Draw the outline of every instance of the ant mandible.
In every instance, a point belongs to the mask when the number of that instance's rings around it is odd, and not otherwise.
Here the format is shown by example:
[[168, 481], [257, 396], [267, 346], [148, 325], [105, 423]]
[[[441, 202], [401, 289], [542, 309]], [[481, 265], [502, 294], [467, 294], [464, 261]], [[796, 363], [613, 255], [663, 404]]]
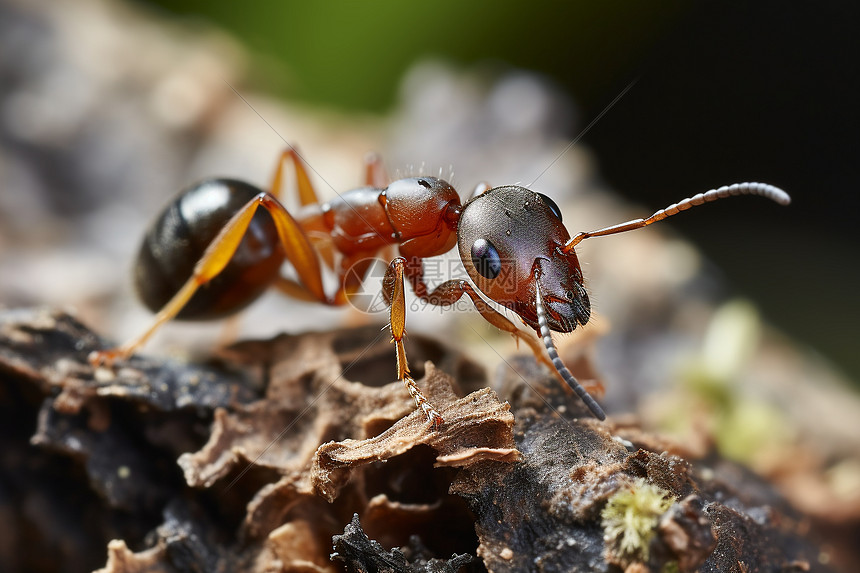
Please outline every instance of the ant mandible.
[[[404, 346], [406, 314], [404, 280], [408, 280], [417, 296], [432, 305], [448, 306], [466, 294], [486, 321], [528, 343], [538, 360], [549, 366], [574, 390], [598, 419], [605, 419], [605, 413], [560, 360], [550, 332], [570, 332], [590, 319], [590, 305], [575, 247], [583, 239], [639, 229], [694, 206], [733, 195], [748, 194], [764, 196], [784, 205], [790, 202], [788, 194], [775, 186], [759, 183], [741, 183], [701, 193], [660, 210], [649, 217], [571, 236], [562, 223], [562, 212], [551, 198], [520, 186], [480, 187], [464, 205], [450, 183], [435, 177], [410, 177], [387, 184], [380, 160], [373, 155], [366, 160], [366, 186], [343, 193], [329, 202], [320, 203], [295, 148], [282, 152], [268, 193], [246, 182], [230, 179], [210, 179], [187, 188], [168, 206], [145, 236], [135, 268], [135, 284], [144, 303], [157, 314], [153, 324], [141, 335], [118, 348], [93, 352], [89, 361], [96, 366], [127, 358], [163, 324], [173, 318], [204, 319], [223, 317], [244, 308], [272, 285], [291, 297], [332, 305], [343, 305], [359, 287], [376, 253], [396, 244], [400, 254], [390, 262], [383, 281], [383, 294], [390, 307], [390, 329], [396, 349], [396, 373], [434, 428], [444, 422], [440, 413], [429, 403], [411, 376]], [[448, 280], [431, 291], [424, 280], [422, 260], [450, 251], [456, 243], [465, 269], [477, 290], [467, 280]], [[292, 162], [301, 206], [293, 216], [279, 201], [283, 167]], [[521, 330], [484, 300], [478, 293], [513, 311], [537, 336]], [[338, 274], [340, 287], [329, 296], [323, 290], [321, 260]], [[279, 272], [285, 257], [292, 263], [299, 280], [284, 278]]]

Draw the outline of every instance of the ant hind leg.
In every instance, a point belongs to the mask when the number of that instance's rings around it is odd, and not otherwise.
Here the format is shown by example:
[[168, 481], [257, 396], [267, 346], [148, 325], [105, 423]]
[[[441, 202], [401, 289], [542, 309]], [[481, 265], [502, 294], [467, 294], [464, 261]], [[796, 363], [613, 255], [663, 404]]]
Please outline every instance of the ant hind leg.
[[107, 364], [126, 359], [145, 343], [158, 328], [175, 317], [188, 302], [197, 290], [218, 275], [227, 265], [234, 255], [259, 207], [266, 209], [271, 216], [286, 254], [296, 270], [301, 284], [296, 286], [306, 292], [306, 298], [323, 302], [329, 302], [323, 289], [320, 262], [307, 236], [298, 223], [275, 197], [268, 193], [260, 193], [244, 205], [227, 223], [207, 248], [195, 267], [192, 275], [186, 282], [157, 314], [153, 323], [145, 332], [120, 347], [91, 353], [88, 359], [93, 366]]

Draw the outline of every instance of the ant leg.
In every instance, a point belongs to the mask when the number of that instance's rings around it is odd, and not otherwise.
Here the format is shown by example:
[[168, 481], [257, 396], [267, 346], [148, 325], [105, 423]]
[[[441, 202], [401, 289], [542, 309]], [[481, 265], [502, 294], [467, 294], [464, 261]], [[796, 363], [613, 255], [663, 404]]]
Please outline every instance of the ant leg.
[[364, 253], [350, 257], [345, 255], [342, 259], [339, 280], [340, 286], [333, 296], [325, 300], [320, 300], [302, 284], [294, 280], [281, 276], [276, 278], [273, 286], [289, 297], [310, 302], [320, 302], [334, 306], [339, 306], [347, 303], [350, 297], [361, 285], [369, 268], [375, 259], [367, 257]]
[[[374, 152], [366, 153], [364, 158], [365, 170], [365, 184], [377, 189], [385, 189], [390, 183], [390, 179], [385, 169], [380, 155]], [[391, 260], [395, 257], [396, 253], [394, 245], [388, 245], [382, 249], [378, 256], [386, 260]]]
[[369, 269], [377, 262], [381, 262], [378, 257], [371, 258], [365, 253], [359, 253], [351, 256], [344, 256], [341, 261], [341, 269], [339, 275], [339, 282], [340, 286], [333, 298], [335, 304], [344, 304], [349, 301], [349, 297], [356, 293], [361, 287], [367, 276]]
[[386, 298], [390, 303], [390, 327], [396, 350], [397, 374], [404, 384], [416, 403], [416, 407], [421, 409], [436, 429], [444, 422], [441, 415], [428, 401], [415, 382], [410, 373], [403, 340], [405, 333], [406, 306], [404, 291], [404, 275], [405, 259], [397, 257], [390, 264], [383, 281]]
[[379, 154], [375, 153], [369, 153], [364, 157], [365, 169], [365, 184], [372, 187], [379, 189], [387, 187], [390, 181], [388, 175], [385, 170], [382, 160]]
[[[423, 300], [435, 305], [444, 306], [450, 305], [457, 301], [464, 293], [469, 296], [475, 307], [486, 321], [500, 329], [513, 335], [516, 340], [524, 340], [529, 346], [538, 361], [544, 364], [565, 383], [564, 388], [570, 388], [576, 391], [575, 386], [581, 386], [561, 362], [553, 344], [552, 351], [572, 382], [568, 380], [550, 356], [548, 348], [536, 337], [539, 332], [534, 336], [521, 330], [512, 322], [503, 315], [491, 307], [475, 290], [466, 280], [451, 280], [443, 283], [430, 292], [423, 278], [423, 267], [420, 259], [411, 258], [406, 267], [406, 271], [415, 292]], [[585, 391], [587, 398], [580, 396], [589, 408], [601, 419], [605, 418], [600, 408], [594, 404], [593, 398]]]
[[333, 296], [325, 300], [320, 300], [302, 284], [289, 278], [281, 276], [276, 278], [272, 286], [276, 288], [289, 297], [309, 302], [323, 303], [334, 306], [340, 306], [349, 302], [349, 297], [358, 290], [366, 277], [367, 272], [370, 267], [377, 259], [368, 257], [363, 252], [353, 256], [343, 256], [341, 263], [341, 269], [338, 279], [340, 286]]
[[311, 183], [306, 170], [303, 164], [304, 160], [298, 153], [294, 146], [290, 146], [281, 153], [276, 167], [270, 187], [270, 192], [272, 196], [280, 199], [283, 178], [283, 167], [288, 161], [293, 163], [298, 190], [300, 206], [304, 206], [319, 203], [316, 193]]
[[529, 332], [521, 330], [510, 320], [487, 303], [466, 280], [449, 280], [439, 285], [431, 292], [424, 281], [423, 274], [423, 266], [420, 259], [412, 258], [406, 265], [406, 272], [414, 291], [419, 298], [431, 304], [438, 306], [448, 306], [453, 304], [465, 294], [471, 299], [474, 306], [484, 319], [497, 328], [512, 335], [518, 342], [522, 340], [529, 346], [538, 361], [546, 365], [554, 372], [554, 367], [539, 340]]
[[246, 204], [232, 217], [207, 248], [195, 267], [192, 275], [173, 297], [158, 313], [153, 324], [141, 335], [119, 348], [93, 352], [89, 358], [92, 365], [109, 364], [119, 359], [126, 359], [139, 347], [144, 344], [159, 327], [176, 316], [199, 288], [214, 278], [227, 266], [243, 238], [254, 215], [259, 207], [266, 209], [272, 218], [287, 256], [294, 266], [302, 284], [296, 286], [303, 288], [314, 301], [329, 302], [323, 290], [320, 263], [307, 236], [292, 216], [274, 197], [267, 193], [260, 193]]
[[307, 302], [326, 302], [320, 301], [302, 284], [289, 278], [282, 276], [277, 276], [272, 284], [273, 287], [288, 297]]

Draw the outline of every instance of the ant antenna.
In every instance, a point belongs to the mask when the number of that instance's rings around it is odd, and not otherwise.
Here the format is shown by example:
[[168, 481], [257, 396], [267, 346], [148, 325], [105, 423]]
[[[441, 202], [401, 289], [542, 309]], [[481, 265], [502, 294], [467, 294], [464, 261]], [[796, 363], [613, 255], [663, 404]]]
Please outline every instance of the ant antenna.
[[536, 307], [540, 335], [545, 346], [549, 357], [557, 371], [563, 379], [576, 393], [596, 417], [600, 420], [605, 420], [606, 416], [603, 410], [589, 393], [582, 387], [564, 364], [559, 356], [551, 336], [546, 317], [546, 312], [544, 308], [539, 284], [537, 280], [540, 271], [535, 270], [535, 279]]
[[692, 196], [658, 211], [646, 219], [637, 219], [597, 230], [579, 233], [567, 242], [562, 248], [562, 252], [569, 253], [582, 240], [593, 237], [611, 235], [644, 227], [691, 208], [706, 203], [731, 196], [742, 195], [758, 195], [772, 200], [781, 205], [788, 205], [791, 201], [790, 196], [783, 190], [770, 184], [751, 182], [746, 182], [725, 186]]

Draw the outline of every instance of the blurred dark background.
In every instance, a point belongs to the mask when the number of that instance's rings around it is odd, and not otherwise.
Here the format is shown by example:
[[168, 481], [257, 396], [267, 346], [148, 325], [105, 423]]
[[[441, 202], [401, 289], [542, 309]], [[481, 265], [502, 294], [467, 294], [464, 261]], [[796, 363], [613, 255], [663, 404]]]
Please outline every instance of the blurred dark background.
[[860, 359], [853, 321], [860, 316], [855, 294], [860, 286], [860, 269], [857, 264], [858, 166], [858, 59], [860, 47], [856, 31], [860, 9], [856, 3], [832, 1], [812, 3], [756, 2], [573, 2], [564, 5], [449, 1], [415, 4], [390, 1], [369, 4], [285, 3], [236, 4], [227, 0], [152, 0], [148, 5], [183, 18], [210, 20], [241, 38], [260, 60], [252, 76], [259, 87], [294, 100], [358, 111], [386, 112], [395, 102], [398, 82], [411, 63], [423, 57], [439, 57], [458, 63], [491, 62], [543, 72], [573, 97], [581, 112], [578, 130], [595, 117], [634, 79], [638, 83], [584, 136], [583, 143], [594, 150], [607, 183], [645, 207], [656, 209], [695, 192], [737, 181], [760, 180], [783, 186], [795, 198], [791, 208], [783, 210], [761, 201], [719, 203], [690, 217], [677, 217], [670, 224], [699, 244], [738, 292], [756, 299], [768, 320], [830, 357], [855, 380], [860, 379]]

